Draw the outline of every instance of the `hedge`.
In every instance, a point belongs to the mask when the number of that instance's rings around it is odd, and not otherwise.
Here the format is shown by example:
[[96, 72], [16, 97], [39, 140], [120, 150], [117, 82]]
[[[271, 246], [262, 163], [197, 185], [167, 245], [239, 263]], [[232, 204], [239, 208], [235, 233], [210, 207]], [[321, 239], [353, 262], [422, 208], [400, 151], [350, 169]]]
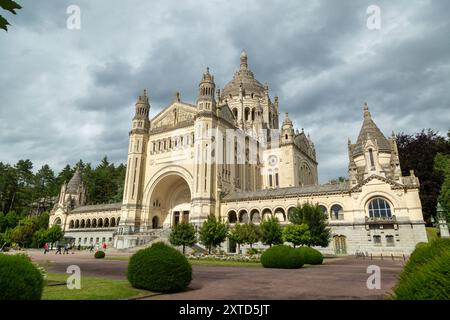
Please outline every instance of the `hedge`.
[[302, 254], [297, 250], [291, 247], [284, 245], [278, 245], [272, 247], [268, 249], [262, 254], [261, 258], [261, 262], [264, 268], [296, 269], [301, 268], [304, 264], [304, 258]]
[[306, 264], [315, 265], [319, 265], [323, 263], [323, 257], [321, 253], [317, 250], [313, 248], [309, 247], [300, 247], [296, 249], [296, 250], [300, 252], [302, 255], [304, 259], [304, 263]]

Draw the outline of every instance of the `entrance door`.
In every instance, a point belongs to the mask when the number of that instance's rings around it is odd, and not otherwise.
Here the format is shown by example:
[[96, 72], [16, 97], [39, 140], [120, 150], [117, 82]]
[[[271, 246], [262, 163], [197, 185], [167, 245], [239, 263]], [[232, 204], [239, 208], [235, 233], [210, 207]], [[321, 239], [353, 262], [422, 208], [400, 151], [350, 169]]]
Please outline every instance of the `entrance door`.
[[174, 212], [174, 226], [178, 225], [180, 222], [180, 212]]
[[335, 236], [334, 239], [335, 254], [338, 255], [343, 255], [347, 254], [346, 247], [346, 237], [342, 235], [340, 236]]
[[157, 229], [158, 227], [158, 218], [156, 215], [154, 218], [153, 216], [152, 223], [152, 227], [153, 229]]

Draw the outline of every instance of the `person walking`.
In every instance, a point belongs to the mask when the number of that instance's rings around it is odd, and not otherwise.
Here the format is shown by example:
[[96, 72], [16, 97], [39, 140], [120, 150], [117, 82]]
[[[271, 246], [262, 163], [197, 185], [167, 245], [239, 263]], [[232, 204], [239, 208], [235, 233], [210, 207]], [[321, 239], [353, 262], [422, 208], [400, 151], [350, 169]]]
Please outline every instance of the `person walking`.
[[59, 245], [58, 244], [57, 249], [55, 253], [55, 255], [59, 253], [60, 255], [61, 253], [61, 245]]
[[103, 251], [106, 251], [107, 246], [106, 243], [103, 243], [102, 247]]
[[66, 244], [65, 243], [64, 250], [63, 254], [67, 254], [65, 253], [69, 254], [69, 246], [70, 245]]
[[49, 247], [48, 243], [45, 243], [44, 246], [44, 253], [45, 255], [48, 251], [49, 253]]
[[92, 243], [91, 244], [89, 248], [90, 252], [93, 252], [94, 247]]

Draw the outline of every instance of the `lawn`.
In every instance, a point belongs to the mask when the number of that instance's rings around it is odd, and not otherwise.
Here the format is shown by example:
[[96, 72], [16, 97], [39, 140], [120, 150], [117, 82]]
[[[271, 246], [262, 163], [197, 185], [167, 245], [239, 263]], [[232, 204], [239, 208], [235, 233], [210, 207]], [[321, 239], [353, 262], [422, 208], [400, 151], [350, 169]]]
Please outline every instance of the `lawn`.
[[427, 227], [426, 230], [429, 243], [430, 242], [435, 239], [438, 238], [437, 231], [438, 233], [438, 228], [431, 227]]
[[[152, 295], [153, 293], [143, 290], [136, 289], [132, 287], [127, 280], [118, 280], [95, 277], [89, 277], [83, 276], [81, 279], [81, 289], [77, 289], [69, 290], [65, 284], [59, 285], [45, 285], [42, 300], [113, 300], [133, 298], [143, 296]], [[54, 284], [60, 282], [65, 283], [69, 274], [63, 274], [49, 273], [47, 276], [47, 280], [46, 284]]]

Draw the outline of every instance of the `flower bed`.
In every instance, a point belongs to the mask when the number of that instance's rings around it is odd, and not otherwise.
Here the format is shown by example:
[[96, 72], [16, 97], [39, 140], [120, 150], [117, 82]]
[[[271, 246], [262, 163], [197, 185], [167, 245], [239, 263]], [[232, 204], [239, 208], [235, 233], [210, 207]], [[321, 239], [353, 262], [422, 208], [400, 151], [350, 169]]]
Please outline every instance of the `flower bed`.
[[259, 263], [261, 255], [259, 254], [248, 255], [232, 254], [227, 255], [225, 254], [220, 255], [218, 254], [196, 254], [194, 255], [187, 255], [187, 258], [191, 260], [207, 260], [226, 261], [247, 262], [255, 262]]

